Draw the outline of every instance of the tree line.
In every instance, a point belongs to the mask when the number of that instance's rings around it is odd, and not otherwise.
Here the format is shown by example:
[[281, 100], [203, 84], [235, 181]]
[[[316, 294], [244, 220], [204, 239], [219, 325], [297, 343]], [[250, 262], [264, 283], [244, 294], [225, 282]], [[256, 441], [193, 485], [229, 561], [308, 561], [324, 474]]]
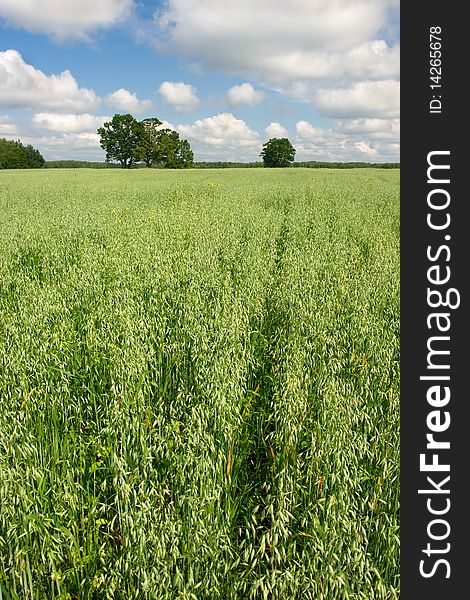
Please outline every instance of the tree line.
[[400, 169], [400, 163], [390, 162], [392, 163], [372, 163], [356, 161], [348, 162], [337, 162], [305, 161], [303, 162], [297, 162], [292, 165], [296, 167], [311, 168], [325, 168], [340, 169], [363, 168], [397, 169]]
[[[292, 167], [318, 169], [322, 168], [337, 169], [371, 168], [386, 169], [400, 169], [400, 163], [378, 163], [356, 162], [332, 162], [310, 161], [292, 163]], [[99, 169], [120, 168], [120, 164], [116, 163], [74, 160], [54, 160], [50, 161], [46, 161], [44, 166], [47, 168], [84, 168]], [[192, 163], [191, 168], [196, 169], [213, 169], [236, 168], [264, 168], [264, 162], [209, 161], [201, 161]], [[143, 163], [133, 165], [137, 168], [146, 166]]]
[[[336, 169], [373, 168], [384, 169], [400, 169], [400, 163], [373, 163], [353, 161], [351, 162], [337, 162], [315, 161], [294, 161], [290, 166], [297, 168], [306, 168], [319, 169], [323, 168]], [[233, 168], [262, 168], [266, 165], [262, 162], [240, 162], [205, 161], [193, 163], [193, 168], [202, 169]]]
[[71, 159], [64, 159], [62, 160], [53, 160], [45, 162], [45, 168], [56, 169], [84, 168], [100, 169], [119, 168], [121, 166], [117, 163], [113, 163], [90, 161]]
[[[192, 167], [194, 163], [194, 156], [188, 141], [180, 138], [178, 132], [167, 128], [161, 128], [162, 122], [156, 117], [146, 119], [139, 121], [130, 114], [115, 114], [112, 119], [97, 130], [100, 137], [100, 145], [106, 151], [106, 162], [119, 162], [122, 168], [130, 168], [138, 163], [143, 164], [147, 167], [182, 168]], [[296, 151], [287, 138], [272, 138], [263, 145], [260, 155], [265, 167], [287, 167], [292, 165]]]
[[112, 119], [97, 130], [100, 137], [100, 145], [106, 151], [106, 162], [119, 162], [122, 168], [129, 168], [140, 163], [148, 167], [179, 168], [187, 168], [193, 165], [194, 156], [188, 141], [180, 138], [179, 134], [175, 131], [167, 128], [161, 128], [162, 122], [154, 117], [138, 121], [130, 114], [115, 114]]
[[162, 128], [162, 122], [155, 117], [139, 121], [129, 114], [115, 114], [113, 118], [97, 130], [100, 137], [100, 144], [106, 153], [106, 162], [95, 162], [75, 160], [65, 160], [45, 161], [41, 153], [30, 145], [24, 146], [20, 140], [13, 141], [0, 138], [0, 169], [35, 168], [45, 167], [50, 168], [103, 168], [116, 167], [129, 168], [134, 167], [175, 168], [246, 168], [279, 167], [329, 168], [341, 169], [350, 168], [400, 168], [400, 163], [334, 162], [306, 161], [294, 162], [296, 150], [287, 138], [272, 138], [263, 145], [260, 155], [262, 162], [212, 161], [194, 162], [194, 155], [188, 141], [180, 138], [179, 133], [168, 128]]
[[46, 162], [40, 152], [31, 145], [23, 145], [20, 140], [8, 140], [4, 138], [0, 138], [0, 169], [16, 169], [39, 168], [43, 167]]

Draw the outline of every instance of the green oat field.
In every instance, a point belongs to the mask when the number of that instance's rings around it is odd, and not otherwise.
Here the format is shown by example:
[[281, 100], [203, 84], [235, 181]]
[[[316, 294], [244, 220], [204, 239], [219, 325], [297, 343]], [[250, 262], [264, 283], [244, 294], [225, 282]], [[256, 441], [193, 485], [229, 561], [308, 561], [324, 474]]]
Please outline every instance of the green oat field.
[[48, 170], [0, 171], [0, 600], [86, 599], [91, 600], [281, 600], [398, 599], [399, 586], [399, 171], [372, 169], [335, 170], [293, 169], [146, 170]]

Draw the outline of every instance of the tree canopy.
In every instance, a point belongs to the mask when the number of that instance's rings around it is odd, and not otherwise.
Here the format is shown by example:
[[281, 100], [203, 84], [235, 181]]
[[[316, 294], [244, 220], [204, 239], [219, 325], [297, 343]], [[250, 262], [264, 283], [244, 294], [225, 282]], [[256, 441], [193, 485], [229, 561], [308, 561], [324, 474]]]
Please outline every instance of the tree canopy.
[[106, 152], [106, 161], [115, 160], [119, 162], [123, 168], [130, 168], [132, 164], [139, 160], [137, 151], [140, 145], [142, 139], [144, 128], [143, 124], [135, 119], [131, 114], [115, 114], [110, 122], [105, 122], [103, 127], [99, 128], [98, 132], [100, 136], [100, 145]]
[[295, 149], [287, 138], [273, 138], [264, 144], [260, 156], [262, 157], [265, 167], [289, 167], [294, 160], [296, 151]]
[[23, 145], [20, 140], [8, 140], [4, 138], [0, 138], [0, 169], [40, 168], [44, 166], [45, 160], [39, 151], [30, 145]]
[[128, 168], [137, 163], [143, 163], [148, 167], [156, 166], [167, 168], [184, 168], [193, 165], [193, 153], [187, 140], [181, 140], [177, 132], [166, 128], [161, 128], [162, 122], [155, 117], [138, 121], [130, 114], [122, 115], [116, 114], [110, 122], [106, 122], [98, 131], [100, 138], [100, 145], [106, 152], [106, 161], [119, 161], [123, 168]]

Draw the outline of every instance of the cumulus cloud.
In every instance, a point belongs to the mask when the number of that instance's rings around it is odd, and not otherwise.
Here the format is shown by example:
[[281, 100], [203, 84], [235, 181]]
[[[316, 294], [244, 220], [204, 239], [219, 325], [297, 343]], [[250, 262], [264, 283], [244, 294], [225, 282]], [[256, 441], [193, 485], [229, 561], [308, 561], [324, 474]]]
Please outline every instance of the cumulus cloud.
[[358, 82], [347, 88], [318, 89], [313, 99], [314, 105], [320, 113], [329, 117], [346, 118], [391, 118], [399, 116], [399, 102], [400, 98], [399, 83], [394, 80], [386, 80], [382, 81], [370, 81]]
[[[389, 27], [391, 20], [398, 20], [399, 0], [227, 0], [218, 3], [213, 0], [168, 0], [155, 14], [156, 34], [153, 43], [162, 51], [172, 53], [204, 68], [242, 77], [272, 90], [289, 99], [308, 103], [321, 115], [342, 120], [340, 126], [321, 133], [324, 144], [319, 148], [304, 138], [306, 130], [301, 127], [297, 134], [306, 154], [311, 150], [321, 150], [323, 159], [336, 160], [335, 149], [344, 156], [365, 157], [366, 146], [354, 146], [363, 142], [380, 155], [382, 151], [396, 159], [398, 139], [400, 47], [397, 32]], [[250, 83], [232, 87], [226, 97], [231, 106], [255, 104], [257, 90]], [[276, 137], [287, 135], [279, 124], [269, 124], [264, 133]], [[363, 131], [360, 139], [360, 127], [377, 129]]]
[[281, 59], [274, 55], [263, 57], [259, 70], [262, 80], [281, 91], [285, 89], [291, 90], [301, 98], [302, 91], [310, 91], [311, 86], [307, 83], [319, 79], [324, 80], [339, 79], [356, 80], [360, 79], [373, 80], [398, 77], [400, 51], [399, 44], [390, 48], [384, 40], [372, 40], [347, 49], [339, 47], [329, 47], [308, 52], [292, 52], [285, 55]]
[[338, 128], [345, 133], [366, 135], [372, 139], [393, 140], [398, 141], [400, 134], [400, 122], [398, 118], [390, 119], [363, 118], [359, 119], [354, 119], [342, 120], [338, 122]]
[[283, 138], [288, 136], [288, 132], [280, 123], [276, 122], [272, 122], [265, 128], [265, 132], [268, 138]]
[[164, 8], [156, 13], [155, 20], [161, 32], [157, 44], [177, 54], [199, 60], [206, 65], [226, 72], [256, 76], [263, 82], [273, 85], [309, 78], [346, 76], [361, 79], [393, 78], [399, 73], [399, 51], [396, 45], [390, 47], [378, 35], [387, 22], [390, 1], [386, 0], [340, 0], [333, 2], [326, 0], [230, 0], [219, 3], [209, 0], [168, 0]]
[[224, 112], [208, 118], [196, 120], [193, 124], [180, 124], [176, 128], [183, 137], [188, 139], [195, 149], [197, 160], [257, 160], [261, 146], [261, 142], [259, 134], [251, 129], [246, 122], [235, 117], [232, 113]]
[[46, 144], [50, 146], [63, 147], [65, 146], [70, 147], [74, 145], [78, 145], [82, 149], [88, 148], [97, 150], [99, 147], [100, 137], [97, 133], [89, 132], [81, 132], [79, 133], [66, 133], [62, 135], [43, 138], [43, 145]]
[[54, 74], [49, 76], [25, 62], [19, 52], [10, 49], [0, 53], [0, 106], [18, 109], [46, 110], [81, 113], [96, 109], [99, 103], [97, 96], [93, 90], [79, 87], [76, 80], [68, 70], [64, 71], [58, 75]]
[[178, 112], [188, 112], [195, 108], [199, 102], [197, 97], [195, 88], [191, 85], [183, 82], [173, 82], [165, 81], [160, 85], [159, 90], [160, 95]]
[[152, 104], [151, 100], [139, 100], [136, 94], [129, 92], [127, 89], [121, 88], [106, 96], [106, 102], [109, 106], [121, 111], [128, 113], [133, 113], [140, 114], [152, 109]]
[[56, 132], [67, 133], [76, 133], [91, 132], [96, 133], [97, 129], [103, 125], [103, 123], [112, 119], [108, 116], [95, 116], [87, 113], [83, 114], [68, 114], [46, 113], [38, 113], [33, 116], [33, 123], [41, 128]]
[[296, 131], [297, 135], [300, 139], [304, 139], [311, 140], [315, 139], [323, 130], [319, 128], [316, 128], [306, 121], [303, 120], [296, 123]]
[[[104, 153], [99, 144], [99, 134], [91, 132], [53, 133], [44, 136], [44, 131], [35, 130], [34, 127], [28, 127], [24, 123], [18, 134], [23, 144], [30, 144], [39, 150], [46, 160], [59, 160], [68, 159], [104, 161]], [[7, 136], [16, 139], [16, 136]]]
[[103, 161], [105, 157], [99, 143], [100, 139], [98, 133], [88, 132], [82, 132], [78, 133], [66, 133], [59, 135], [43, 136], [27, 143], [31, 143], [41, 151], [46, 160], [53, 160], [70, 159]]
[[225, 112], [208, 118], [196, 120], [192, 125], [179, 125], [178, 130], [189, 138], [203, 141], [210, 145], [236, 144], [239, 145], [251, 146], [259, 144], [259, 135], [248, 127], [245, 121], [238, 119], [231, 113]]
[[399, 144], [385, 139], [372, 139], [364, 134], [365, 132], [360, 130], [358, 124], [348, 133], [338, 128], [325, 129], [316, 127], [306, 121], [299, 121], [296, 125], [296, 134], [293, 144], [297, 151], [296, 160], [342, 161], [395, 162], [399, 160]]
[[134, 0], [67, 0], [65, 8], [60, 5], [56, 0], [0, 0], [0, 17], [10, 26], [21, 28], [32, 32], [50, 35], [59, 42], [68, 39], [88, 39], [90, 32], [100, 28], [107, 28], [125, 19], [130, 13], [134, 4]]
[[355, 148], [365, 155], [370, 158], [374, 158], [378, 156], [378, 151], [374, 148], [371, 147], [368, 143], [364, 141], [359, 141], [361, 142], [355, 142]]
[[263, 100], [264, 95], [261, 91], [257, 90], [249, 83], [242, 83], [242, 84], [233, 86], [228, 90], [227, 97], [229, 104], [233, 106], [244, 105], [249, 106], [253, 106], [259, 103]]
[[294, 144], [297, 150], [297, 160], [332, 160], [333, 153], [336, 156], [343, 154], [347, 141], [347, 137], [331, 129], [324, 129], [315, 127], [306, 121], [303, 120], [296, 123], [296, 134]]
[[359, 119], [354, 119], [339, 121], [338, 125], [344, 132], [359, 133], [374, 133], [389, 132], [394, 135], [399, 135], [399, 119], [385, 119], [361, 118]]
[[[399, 160], [399, 146], [397, 138], [384, 135], [393, 128], [396, 120], [375, 120], [357, 119], [340, 122], [338, 127], [326, 128], [318, 127], [305, 120], [297, 121], [295, 128], [295, 133], [289, 137], [297, 151], [295, 160], [346, 161], [394, 162]], [[38, 148], [47, 160], [70, 158], [103, 161], [104, 157], [95, 128], [110, 117], [79, 114], [36, 113], [30, 121], [15, 125], [14, 132], [10, 126], [14, 125], [8, 115], [0, 116], [0, 133], [6, 125], [5, 137], [20, 137], [23, 142]], [[174, 129], [190, 141], [196, 160], [258, 161], [263, 138], [246, 123], [229, 112], [225, 112], [187, 124], [174, 124], [165, 120], [161, 127]], [[265, 133], [271, 137], [284, 137], [285, 129], [278, 123], [272, 122], [265, 129]]]
[[16, 125], [12, 123], [10, 117], [7, 115], [0, 115], [0, 136], [9, 136], [13, 135], [17, 132]]

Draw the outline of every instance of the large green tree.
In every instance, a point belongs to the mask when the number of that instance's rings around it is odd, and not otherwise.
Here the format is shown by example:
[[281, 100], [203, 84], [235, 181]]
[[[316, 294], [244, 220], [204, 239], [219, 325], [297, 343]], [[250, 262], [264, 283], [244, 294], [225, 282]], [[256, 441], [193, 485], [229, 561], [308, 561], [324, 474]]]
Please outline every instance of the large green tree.
[[7, 140], [4, 138], [0, 138], [0, 168], [6, 169], [29, 168], [39, 168], [44, 166], [45, 160], [39, 151], [30, 145], [24, 146], [20, 140]]
[[265, 167], [287, 167], [291, 165], [294, 160], [296, 151], [295, 149], [287, 138], [273, 138], [264, 144], [260, 156], [262, 157]]
[[192, 166], [194, 157], [189, 142], [181, 139], [176, 131], [161, 127], [162, 123], [158, 118], [154, 117], [138, 121], [130, 114], [121, 115], [116, 114], [110, 122], [106, 122], [98, 131], [100, 138], [101, 147], [106, 151], [106, 161], [120, 161], [122, 168], [129, 168], [137, 162], [143, 162], [147, 167], [156, 166], [167, 168], [183, 168]]
[[130, 114], [115, 114], [110, 122], [105, 122], [103, 127], [99, 128], [98, 132], [100, 136], [100, 145], [106, 152], [106, 161], [119, 161], [123, 168], [129, 168], [139, 160], [139, 150], [145, 130], [143, 123], [138, 121]]

